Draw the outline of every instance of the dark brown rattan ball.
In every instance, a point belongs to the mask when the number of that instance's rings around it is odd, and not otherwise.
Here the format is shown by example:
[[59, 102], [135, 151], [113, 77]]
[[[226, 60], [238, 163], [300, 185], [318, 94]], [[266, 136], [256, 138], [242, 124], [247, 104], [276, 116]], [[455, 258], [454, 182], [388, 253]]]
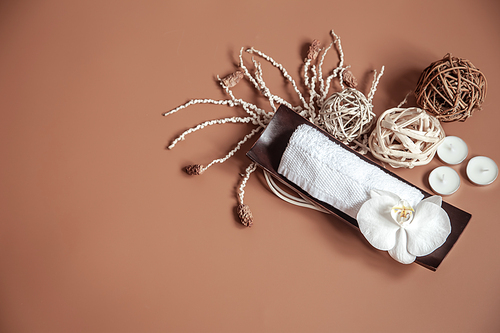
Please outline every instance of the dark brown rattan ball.
[[469, 60], [453, 57], [448, 53], [442, 59], [432, 63], [423, 71], [417, 83], [415, 94], [417, 100], [417, 104], [426, 111], [432, 114], [441, 121], [445, 122], [456, 121], [464, 121], [472, 115], [475, 110], [480, 110], [486, 94], [487, 88], [487, 82], [483, 73], [472, 64]]

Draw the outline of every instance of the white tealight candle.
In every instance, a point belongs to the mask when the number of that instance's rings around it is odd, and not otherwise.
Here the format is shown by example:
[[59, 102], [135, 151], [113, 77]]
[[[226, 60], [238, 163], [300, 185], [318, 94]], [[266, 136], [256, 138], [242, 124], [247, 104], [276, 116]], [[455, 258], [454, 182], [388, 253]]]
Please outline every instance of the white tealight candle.
[[466, 170], [467, 175], [470, 180], [474, 183], [481, 185], [486, 185], [490, 184], [497, 178], [498, 174], [498, 168], [496, 163], [491, 159], [487, 157], [483, 156], [476, 156], [469, 161]]
[[457, 191], [460, 186], [460, 178], [457, 172], [451, 168], [446, 166], [438, 167], [431, 172], [429, 176], [429, 183], [434, 192], [444, 195], [449, 195]]
[[447, 136], [439, 146], [437, 150], [438, 157], [444, 162], [448, 164], [458, 164], [465, 160], [468, 154], [468, 149], [467, 145], [461, 138], [454, 136]]

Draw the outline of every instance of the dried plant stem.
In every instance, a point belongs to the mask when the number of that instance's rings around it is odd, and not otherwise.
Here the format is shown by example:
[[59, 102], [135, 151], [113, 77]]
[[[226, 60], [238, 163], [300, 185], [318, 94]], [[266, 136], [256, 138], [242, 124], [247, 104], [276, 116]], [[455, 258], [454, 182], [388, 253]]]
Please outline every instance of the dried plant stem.
[[239, 187], [238, 198], [239, 203], [237, 209], [238, 216], [242, 224], [250, 228], [253, 224], [253, 216], [250, 209], [248, 205], [244, 204], [244, 196], [245, 192], [244, 188], [245, 188], [251, 174], [256, 170], [257, 166], [253, 161], [246, 169]]
[[260, 51], [254, 48], [250, 48], [245, 51], [252, 54], [254, 53], [258, 55], [269, 62], [270, 64], [279, 69], [283, 76], [285, 78], [290, 82], [298, 96], [303, 105], [303, 107], [307, 109], [308, 106], [302, 94], [298, 88], [296, 84], [294, 79], [291, 77], [283, 66], [267, 55]]
[[251, 163], [246, 169], [244, 174], [242, 175], [243, 177], [239, 187], [238, 198], [240, 204], [244, 204], [244, 197], [245, 191], [244, 189], [249, 179], [251, 174], [256, 170], [257, 166], [255, 163]]
[[368, 95], [367, 97], [370, 102], [372, 101], [375, 93], [376, 92], [379, 81], [384, 72], [385, 67], [383, 65], [379, 74], [378, 72], [378, 75], [376, 70], [374, 70], [374, 79]]
[[172, 142], [168, 147], [168, 149], [174, 148], [177, 143], [184, 140], [186, 135], [193, 133], [199, 130], [212, 125], [230, 123], [248, 123], [253, 122], [253, 118], [249, 117], [242, 118], [240, 117], [233, 117], [229, 118], [226, 118], [207, 121], [185, 131], [175, 139]]
[[249, 134], [245, 135], [243, 139], [238, 142], [235, 148], [234, 148], [230, 151], [228, 153], [225, 157], [213, 160], [213, 161], [206, 166], [201, 169], [202, 174], [204, 172], [210, 167], [214, 164], [218, 163], [222, 163], [229, 159], [231, 157], [240, 149], [242, 145], [246, 142], [262, 129], [262, 127], [258, 127], [253, 129], [252, 130]]
[[[331, 42], [327, 48], [325, 49], [320, 58], [320, 60], [318, 66], [318, 71], [317, 80], [319, 81], [320, 85], [320, 104], [327, 98], [330, 87], [331, 80], [335, 77], [333, 74], [329, 76], [328, 76], [326, 80], [323, 79], [323, 74], [322, 70], [324, 62], [324, 60], [329, 50], [333, 47], [334, 43], [335, 42]], [[343, 54], [341, 55], [341, 65], [343, 62]]]
[[223, 105], [227, 105], [231, 107], [235, 106], [234, 105], [234, 101], [230, 100], [224, 100], [204, 99], [193, 99], [182, 105], [168, 112], [163, 113], [163, 116], [168, 116], [173, 114], [192, 105], [199, 104], [206, 104]]

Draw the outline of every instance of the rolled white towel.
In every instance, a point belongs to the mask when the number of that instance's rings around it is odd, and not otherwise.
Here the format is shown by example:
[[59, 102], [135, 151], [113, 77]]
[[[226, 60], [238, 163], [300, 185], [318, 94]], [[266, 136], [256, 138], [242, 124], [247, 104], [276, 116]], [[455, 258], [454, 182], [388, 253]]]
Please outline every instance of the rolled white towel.
[[321, 132], [306, 123], [297, 127], [290, 139], [287, 147], [281, 159], [278, 172], [315, 198], [329, 204], [355, 219], [362, 204], [370, 198], [370, 191], [374, 189], [392, 192], [408, 202], [414, 208], [424, 197], [423, 193], [418, 189], [405, 183], [383, 171], [378, 167], [363, 160], [350, 151], [333, 142]]

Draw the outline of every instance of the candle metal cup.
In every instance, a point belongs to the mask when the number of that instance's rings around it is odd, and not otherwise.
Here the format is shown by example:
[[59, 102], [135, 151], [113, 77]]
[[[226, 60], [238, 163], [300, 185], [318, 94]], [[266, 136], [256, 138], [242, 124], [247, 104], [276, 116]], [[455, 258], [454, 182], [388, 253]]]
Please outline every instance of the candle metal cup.
[[455, 165], [460, 163], [464, 161], [468, 154], [468, 149], [467, 145], [461, 138], [454, 136], [447, 136], [439, 146], [437, 150], [437, 154], [441, 161], [448, 164]]
[[485, 156], [476, 156], [469, 161], [466, 170], [467, 175], [470, 181], [476, 184], [481, 185], [487, 185], [493, 183], [496, 179], [498, 175], [498, 167], [492, 159]]
[[434, 192], [443, 195], [450, 195], [456, 192], [460, 186], [460, 178], [457, 172], [451, 168], [446, 166], [436, 167], [430, 174], [429, 177], [429, 184]]

